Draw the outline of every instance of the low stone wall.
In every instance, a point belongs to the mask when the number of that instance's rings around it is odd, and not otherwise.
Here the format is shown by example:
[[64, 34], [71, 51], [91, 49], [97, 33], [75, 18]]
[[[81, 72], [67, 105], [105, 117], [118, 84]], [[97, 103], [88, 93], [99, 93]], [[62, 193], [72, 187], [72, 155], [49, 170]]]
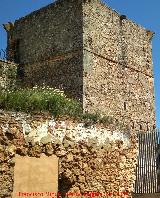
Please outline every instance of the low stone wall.
[[[0, 116], [0, 170], [1, 174], [0, 179], [0, 198], [10, 198], [13, 190], [13, 175], [15, 162], [14, 159], [15, 153], [24, 156], [40, 157], [42, 153], [49, 155], [56, 155], [59, 159], [59, 191], [63, 197], [65, 193], [74, 192], [82, 194], [86, 192], [100, 192], [107, 197], [107, 193], [115, 193], [114, 197], [124, 197], [123, 193], [128, 192], [129, 196], [126, 197], [131, 197], [130, 193], [133, 191], [133, 185], [135, 178], [135, 170], [137, 151], [137, 142], [136, 137], [132, 131], [127, 132], [129, 133], [111, 129], [110, 126], [106, 127], [102, 125], [93, 125], [89, 126], [84, 123], [79, 123], [76, 121], [68, 119], [55, 120], [51, 115], [43, 114], [32, 115], [20, 113], [6, 112], [1, 111]], [[121, 196], [116, 195], [119, 191], [123, 195]]]

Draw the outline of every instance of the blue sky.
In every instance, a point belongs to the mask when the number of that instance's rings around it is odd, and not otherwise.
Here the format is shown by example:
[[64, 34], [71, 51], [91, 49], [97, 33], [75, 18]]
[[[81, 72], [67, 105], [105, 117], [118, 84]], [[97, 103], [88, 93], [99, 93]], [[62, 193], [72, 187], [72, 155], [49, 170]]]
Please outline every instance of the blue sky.
[[[128, 18], [145, 27], [146, 28], [151, 30], [155, 32], [155, 35], [152, 42], [153, 44], [153, 58], [154, 70], [155, 86], [156, 108], [156, 113], [157, 127], [160, 128], [160, 79], [160, 54], [159, 56], [160, 48], [160, 10], [159, 12], [160, 4], [160, 0], [136, 0], [132, 1], [128, 0], [104, 0], [105, 3], [122, 14], [127, 15]], [[32, 11], [40, 8], [48, 4], [53, 2], [53, 0], [0, 0], [0, 49], [6, 47], [6, 34], [4, 30], [3, 29], [2, 24], [7, 22], [9, 21], [13, 21], [25, 15], [26, 15]]]

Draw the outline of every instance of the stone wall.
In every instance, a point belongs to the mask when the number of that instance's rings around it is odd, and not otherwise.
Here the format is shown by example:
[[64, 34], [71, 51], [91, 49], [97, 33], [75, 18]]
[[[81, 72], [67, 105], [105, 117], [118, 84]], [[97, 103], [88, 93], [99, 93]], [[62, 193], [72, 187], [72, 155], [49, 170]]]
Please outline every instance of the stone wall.
[[[49, 156], [53, 155], [53, 154], [59, 157], [59, 191], [64, 198], [65, 193], [74, 193], [75, 197], [82, 195], [84, 193], [96, 192], [106, 196], [107, 193], [115, 193], [114, 197], [124, 197], [127, 192], [131, 198], [130, 194], [133, 190], [133, 185], [135, 178], [135, 169], [137, 154], [137, 139], [133, 132], [129, 131], [125, 131], [125, 132], [114, 129], [110, 126], [106, 127], [102, 125], [96, 125], [86, 126], [85, 123], [80, 123], [74, 120], [66, 119], [66, 118], [56, 121], [51, 115], [43, 114], [37, 114], [33, 115], [11, 112], [5, 112], [1, 111], [0, 116], [0, 170], [1, 174], [0, 179], [0, 198], [10, 198], [13, 190], [13, 175], [15, 163], [14, 158], [15, 154], [23, 156], [30, 156], [39, 158], [43, 153]], [[120, 192], [122, 196], [116, 194]]]
[[0, 91], [4, 91], [8, 89], [13, 89], [16, 85], [16, 81], [17, 69], [17, 65], [15, 63], [7, 61], [1, 60], [0, 61]]
[[56, 88], [63, 89], [66, 95], [79, 99], [82, 103], [84, 111], [105, 113], [113, 116], [127, 125], [129, 123], [131, 127], [137, 130], [152, 130], [155, 126], [154, 92], [152, 64], [151, 40], [153, 35], [151, 31], [147, 30], [131, 21], [109, 8], [98, 0], [87, 1], [79, 0], [60, 0], [28, 15], [16, 21], [14, 26], [8, 33], [8, 53], [16, 49], [15, 54], [16, 59], [24, 70], [23, 78], [24, 82], [24, 86], [32, 86], [45, 84]]
[[155, 127], [154, 89], [153, 80], [153, 71], [151, 45], [151, 39], [153, 35], [152, 31], [147, 30], [122, 16], [117, 13], [96, 0], [90, 2], [86, 2], [83, 7], [83, 45], [84, 55], [83, 64], [84, 68], [83, 89], [83, 107], [86, 111], [93, 112], [98, 111], [106, 113], [126, 123], [129, 123], [131, 128], [144, 131], [151, 130]]
[[60, 56], [52, 59], [27, 65], [24, 66], [25, 70], [23, 81], [24, 82], [23, 86], [28, 87], [32, 87], [36, 85], [40, 86], [45, 85], [59, 89], [64, 91], [67, 96], [73, 98], [77, 99], [82, 101], [83, 87], [83, 80], [82, 75], [83, 77], [82, 66], [83, 62], [82, 61], [82, 53], [80, 52], [74, 52], [76, 53], [72, 53], [65, 55]]
[[[52, 57], [56, 57], [62, 54], [67, 54], [67, 53], [82, 49], [82, 8], [80, 0], [68, 0], [70, 1], [62, 0], [58, 0], [58, 1], [38, 10], [33, 12], [30, 14], [15, 21], [13, 29], [8, 34], [10, 39], [15, 42], [15, 46], [17, 41], [19, 41], [18, 45], [19, 55], [19, 62], [22, 64], [30, 64], [39, 62], [42, 60]], [[9, 48], [8, 50], [13, 50]]]
[[55, 2], [20, 19], [15, 21], [14, 28], [8, 32], [8, 58], [16, 62], [20, 63], [21, 67], [24, 72], [23, 74], [24, 80], [24, 86], [32, 86], [45, 84], [45, 85], [54, 87], [55, 88], [63, 88], [66, 94], [71, 97], [82, 99], [82, 67], [83, 63], [82, 56], [82, 48], [83, 44], [82, 31], [82, 4], [81, 0], [60, 0]]

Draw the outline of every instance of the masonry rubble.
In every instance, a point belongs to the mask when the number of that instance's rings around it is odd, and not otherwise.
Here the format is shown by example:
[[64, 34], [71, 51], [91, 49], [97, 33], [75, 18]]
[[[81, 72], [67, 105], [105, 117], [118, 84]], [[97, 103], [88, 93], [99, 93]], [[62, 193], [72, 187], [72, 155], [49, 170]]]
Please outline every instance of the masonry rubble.
[[59, 192], [63, 193], [70, 192], [77, 192], [82, 194], [88, 192], [125, 192], [132, 193], [133, 189], [133, 185], [135, 178], [135, 170], [137, 151], [137, 140], [135, 135], [131, 131], [125, 132], [111, 129], [109, 125], [108, 128], [94, 124], [96, 125], [87, 126], [83, 123], [79, 123], [70, 119], [55, 120], [51, 115], [39, 114], [32, 115], [21, 113], [1, 111], [0, 116], [0, 163], [1, 161], [0, 170], [1, 174], [0, 181], [1, 184], [0, 189], [0, 197], [10, 198], [13, 190], [13, 173], [15, 164], [14, 159], [15, 154], [22, 156], [40, 157], [42, 153], [43, 153], [49, 156], [55, 154], [59, 159]]

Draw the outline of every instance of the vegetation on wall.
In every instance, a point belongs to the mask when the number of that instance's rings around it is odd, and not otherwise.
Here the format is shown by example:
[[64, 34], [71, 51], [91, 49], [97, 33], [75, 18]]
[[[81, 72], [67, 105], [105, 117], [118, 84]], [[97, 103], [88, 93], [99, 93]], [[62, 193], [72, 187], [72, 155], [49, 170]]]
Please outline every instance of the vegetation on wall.
[[100, 122], [99, 123], [107, 124], [111, 124], [113, 121], [112, 117], [108, 116], [103, 116], [98, 113], [93, 114], [87, 113], [83, 113], [81, 103], [78, 101], [73, 99], [67, 98], [63, 91], [56, 89], [48, 87], [34, 87], [32, 88], [27, 88], [23, 89], [11, 90], [5, 92], [1, 92], [0, 95], [0, 109], [8, 110], [19, 111], [30, 113], [44, 112], [48, 112], [52, 113], [55, 117], [59, 117], [68, 116], [73, 117], [77, 119], [84, 120], [87, 124]]
[[60, 115], [76, 115], [80, 114], [81, 111], [80, 104], [76, 101], [72, 99], [67, 98], [62, 91], [56, 89], [48, 88], [49, 87], [45, 88], [34, 87], [33, 89], [25, 88], [27, 89], [20, 89], [12, 91], [9, 91], [1, 93], [0, 98], [0, 108], [8, 110], [13, 110], [27, 112], [37, 112], [48, 111], [54, 114], [55, 116]]
[[68, 116], [78, 120], [82, 120], [88, 125], [95, 123], [112, 124], [114, 119], [110, 116], [103, 115], [103, 116], [99, 113], [85, 113], [83, 112], [81, 103], [78, 101], [73, 99], [67, 98], [63, 91], [45, 86], [41, 87], [25, 88], [23, 89], [18, 87], [17, 69], [17, 65], [13, 64], [14, 65], [9, 65], [4, 62], [0, 64], [0, 109], [11, 111], [17, 111], [29, 113], [42, 113], [47, 112], [52, 113], [55, 118], [60, 117]]

